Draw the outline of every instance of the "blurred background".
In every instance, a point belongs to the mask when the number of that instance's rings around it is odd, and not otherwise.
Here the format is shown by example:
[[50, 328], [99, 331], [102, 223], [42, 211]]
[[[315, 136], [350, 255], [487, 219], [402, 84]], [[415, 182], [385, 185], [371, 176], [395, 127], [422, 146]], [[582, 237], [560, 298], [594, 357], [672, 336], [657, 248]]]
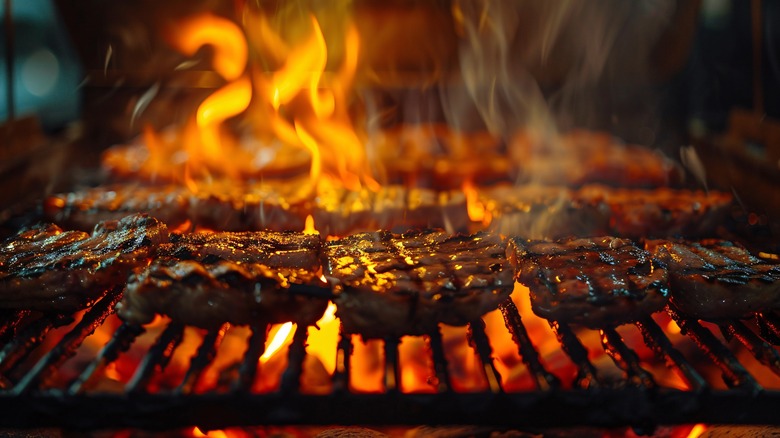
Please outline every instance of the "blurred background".
[[[742, 173], [756, 174], [763, 191], [780, 186], [780, 136], [774, 122], [780, 115], [780, 29], [780, 3], [776, 0], [611, 0], [542, 2], [526, 0], [461, 1], [357, 0], [343, 3], [352, 8], [362, 42], [358, 89], [377, 106], [383, 126], [444, 121], [456, 130], [489, 130], [505, 137], [526, 124], [543, 120], [564, 131], [574, 127], [607, 131], [627, 141], [658, 149], [676, 159], [692, 161], [684, 155], [695, 150], [694, 164], [707, 170], [691, 183], [738, 188], [751, 180]], [[116, 3], [99, 0], [3, 0], [0, 52], [0, 121], [4, 143], [0, 148], [0, 168], [32, 160], [36, 143], [79, 144], [76, 150], [84, 159], [109, 146], [136, 137], [145, 123], [160, 128], [183, 121], [199, 101], [224, 82], [210, 68], [208, 47], [190, 59], [176, 52], [165, 43], [159, 29], [190, 13], [207, 10], [238, 21], [246, 7], [278, 11], [279, 19], [303, 9], [324, 9], [312, 1], [128, 0]], [[770, 197], [752, 203], [780, 204]], [[63, 158], [47, 152], [47, 159]]]

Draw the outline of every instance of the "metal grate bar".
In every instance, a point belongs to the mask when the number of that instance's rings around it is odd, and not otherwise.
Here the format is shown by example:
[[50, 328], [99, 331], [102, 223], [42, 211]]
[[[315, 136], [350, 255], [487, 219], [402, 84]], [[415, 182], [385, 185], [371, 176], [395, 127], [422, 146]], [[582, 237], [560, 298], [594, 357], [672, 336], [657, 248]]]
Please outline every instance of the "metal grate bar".
[[126, 351], [138, 336], [145, 332], [144, 328], [138, 325], [123, 323], [116, 331], [109, 341], [99, 352], [95, 359], [87, 365], [80, 375], [69, 385], [67, 392], [71, 395], [78, 394], [96, 371], [116, 360], [121, 352]]
[[182, 394], [190, 393], [205, 369], [212, 362], [216, 356], [217, 350], [223, 339], [228, 328], [224, 324], [221, 328], [210, 330], [204, 337], [196, 353], [191, 359], [190, 364], [180, 385], [176, 388], [175, 392]]
[[64, 326], [73, 322], [73, 317], [70, 315], [58, 315], [52, 319], [44, 317], [33, 322], [18, 334], [0, 350], [0, 374], [4, 374], [20, 361], [27, 357], [30, 352], [42, 342], [46, 335], [51, 329]]
[[432, 353], [434, 370], [437, 381], [436, 387], [438, 392], [447, 392], [451, 391], [447, 359], [444, 353], [443, 342], [441, 331], [439, 327], [438, 327], [428, 335], [428, 341]]
[[490, 391], [494, 393], [503, 392], [501, 377], [494, 364], [492, 354], [492, 348], [485, 332], [486, 325], [482, 319], [478, 319], [469, 323], [468, 337], [471, 345], [479, 355], [483, 368], [484, 375], [489, 385]]
[[700, 390], [709, 386], [704, 379], [674, 346], [655, 321], [649, 317], [643, 320], [636, 323], [643, 337], [646, 344], [658, 355], [663, 357], [666, 361], [668, 365], [673, 366], [678, 369], [692, 390]]
[[157, 367], [164, 368], [167, 364], [173, 354], [173, 352], [183, 338], [183, 325], [179, 323], [173, 322], [168, 325], [152, 347], [144, 357], [135, 373], [126, 386], [126, 391], [130, 393], [135, 393], [144, 391], [149, 380]]
[[556, 335], [564, 350], [578, 368], [578, 373], [575, 382], [576, 386], [584, 388], [596, 387], [600, 386], [598, 379], [597, 371], [595, 367], [588, 358], [588, 352], [573, 332], [568, 325], [558, 323], [554, 321], [550, 321], [550, 325]]
[[780, 318], [773, 312], [766, 312], [758, 315], [757, 320], [763, 336], [766, 340], [776, 345], [780, 345]]
[[637, 353], [627, 346], [620, 335], [614, 328], [605, 328], [600, 330], [601, 341], [605, 351], [615, 363], [619, 367], [624, 371], [631, 382], [637, 385], [647, 388], [653, 388], [657, 386], [651, 374], [641, 367]]
[[723, 379], [726, 384], [732, 387], [738, 387], [748, 389], [754, 392], [759, 392], [762, 388], [756, 381], [727, 348], [707, 329], [694, 320], [681, 317], [676, 309], [670, 305], [668, 308], [669, 313], [681, 329], [682, 333], [691, 337], [697, 344], [721, 370]]
[[540, 360], [538, 352], [534, 346], [523, 323], [518, 310], [514, 303], [510, 299], [499, 306], [504, 318], [505, 324], [518, 348], [518, 351], [522, 360], [534, 376], [536, 385], [538, 389], [545, 390], [559, 387], [560, 383], [557, 377], [545, 369]]
[[774, 347], [758, 336], [741, 322], [735, 320], [719, 326], [725, 337], [736, 337], [751, 352], [756, 359], [769, 368], [776, 374], [780, 375], [780, 354]]
[[4, 312], [5, 314], [2, 325], [0, 325], [0, 343], [4, 343], [13, 337], [22, 320], [24, 320], [31, 312], [27, 310], [19, 310], [17, 311], [10, 311]]
[[336, 367], [334, 373], [333, 380], [334, 392], [343, 392], [349, 389], [351, 370], [351, 357], [353, 349], [351, 335], [345, 333], [340, 328], [340, 336], [337, 348]]
[[258, 362], [265, 349], [265, 345], [269, 328], [267, 325], [252, 324], [251, 329], [252, 333], [249, 340], [249, 343], [239, 370], [239, 376], [233, 387], [233, 391], [250, 391], [253, 384], [257, 373]]
[[385, 376], [384, 374], [385, 390], [388, 392], [398, 392], [401, 380], [401, 372], [399, 363], [398, 350], [400, 340], [396, 338], [388, 338], [384, 340], [385, 360]]
[[38, 383], [41, 376], [52, 371], [74, 354], [76, 349], [81, 345], [85, 338], [93, 333], [104, 321], [113, 310], [114, 306], [121, 297], [120, 291], [113, 291], [95, 304], [86, 312], [78, 323], [22, 377], [12, 391], [16, 394], [20, 394], [29, 390]]
[[308, 336], [308, 327], [298, 325], [288, 352], [288, 364], [282, 375], [280, 386], [281, 391], [286, 392], [293, 392], [298, 391], [303, 368], [303, 363], [305, 359], [306, 355], [305, 347]]

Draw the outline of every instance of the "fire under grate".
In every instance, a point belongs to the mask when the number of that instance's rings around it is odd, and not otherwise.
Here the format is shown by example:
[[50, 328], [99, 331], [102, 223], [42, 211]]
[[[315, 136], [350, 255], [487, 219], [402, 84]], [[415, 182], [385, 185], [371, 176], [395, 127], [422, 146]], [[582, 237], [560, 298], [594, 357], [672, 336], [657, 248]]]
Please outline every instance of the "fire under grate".
[[[0, 327], [0, 427], [133, 428], [166, 429], [196, 425], [207, 430], [232, 426], [361, 424], [376, 425], [459, 424], [517, 427], [540, 427], [581, 425], [653, 427], [660, 424], [725, 423], [780, 424], [780, 390], [765, 388], [754, 374], [756, 364], [747, 364], [736, 353], [748, 352], [765, 373], [780, 376], [780, 355], [773, 344], [780, 338], [780, 317], [764, 313], [749, 321], [727, 321], [717, 326], [683, 318], [672, 309], [666, 311], [695, 351], [696, 361], [680, 350], [657, 321], [649, 317], [635, 324], [645, 346], [687, 384], [685, 390], [660, 384], [615, 328], [599, 330], [602, 351], [622, 373], [622, 379], [605, 378], [593, 360], [593, 349], [580, 342], [581, 333], [563, 323], [549, 325], [577, 374], [567, 386], [546, 365], [515, 304], [510, 300], [499, 307], [503, 321], [532, 382], [531, 390], [505, 390], [483, 319], [468, 325], [468, 339], [486, 384], [483, 391], [461, 391], [454, 385], [441, 332], [426, 335], [433, 391], [429, 393], [406, 393], [399, 388], [402, 380], [398, 339], [385, 339], [383, 345], [382, 393], [364, 393], [350, 388], [354, 339], [341, 333], [337, 342], [335, 371], [330, 377], [331, 390], [326, 394], [311, 394], [301, 390], [301, 377], [306, 359], [307, 330], [296, 330], [286, 354], [287, 361], [275, 390], [261, 393], [252, 390], [267, 340], [267, 326], [253, 326], [232, 379], [224, 390], [199, 393], [194, 391], [195, 384], [216, 356], [225, 331], [218, 329], [205, 331], [177, 387], [149, 390], [150, 382], [163, 371], [183, 339], [185, 326], [168, 322], [145, 351], [133, 373], [120, 390], [112, 392], [90, 389], [89, 382], [129, 350], [146, 329], [122, 323], [107, 340], [65, 383], [52, 378], [92, 333], [108, 320], [122, 292], [113, 289], [79, 316], [36, 317], [30, 311], [7, 311]], [[713, 383], [712, 373], [702, 374], [702, 367], [719, 371], [721, 383]], [[47, 342], [47, 337], [56, 330], [61, 332], [55, 342]]]

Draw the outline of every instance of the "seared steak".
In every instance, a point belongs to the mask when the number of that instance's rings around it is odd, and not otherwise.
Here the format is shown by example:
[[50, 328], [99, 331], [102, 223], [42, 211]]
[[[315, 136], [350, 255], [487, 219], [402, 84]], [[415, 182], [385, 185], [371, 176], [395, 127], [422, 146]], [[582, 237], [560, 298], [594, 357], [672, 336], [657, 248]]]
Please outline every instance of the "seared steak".
[[465, 230], [469, 224], [465, 197], [460, 190], [440, 192], [426, 189], [408, 188], [400, 186], [393, 185], [381, 187], [377, 192], [365, 188], [358, 191], [347, 190], [341, 187], [330, 187], [320, 191], [316, 199], [313, 214], [316, 227], [325, 235], [336, 236], [343, 236], [357, 232], [384, 229], [399, 232], [403, 232], [413, 228], [445, 228], [451, 232]]
[[139, 324], [151, 322], [157, 314], [166, 315], [182, 323], [207, 328], [225, 323], [246, 324], [256, 321], [274, 323], [291, 321], [302, 324], [315, 323], [327, 306], [327, 300], [299, 295], [291, 292], [297, 285], [326, 286], [318, 277], [320, 246], [319, 237], [297, 233], [252, 232], [237, 233], [219, 233], [173, 234], [171, 244], [160, 246], [157, 259], [148, 268], [137, 270], [130, 280], [122, 300], [117, 306], [118, 315], [127, 321]]
[[650, 258], [650, 254], [628, 240], [611, 237], [547, 241], [512, 239], [507, 250], [508, 257], [515, 268], [517, 280], [529, 288], [532, 308], [537, 315], [550, 320], [579, 324], [594, 328], [617, 325], [630, 322], [659, 310], [666, 305], [668, 293], [667, 272]]
[[94, 228], [97, 223], [106, 220], [116, 220], [133, 213], [148, 213], [172, 228], [176, 228], [188, 219], [189, 193], [185, 187], [176, 185], [152, 186], [133, 184], [116, 184], [49, 196], [44, 202], [43, 209], [45, 218], [66, 228], [86, 231]]
[[385, 231], [358, 234], [326, 243], [323, 270], [338, 295], [335, 301], [342, 326], [347, 332], [360, 334], [367, 338], [393, 337], [425, 334], [436, 328], [438, 324], [463, 325], [494, 309], [510, 295], [514, 284], [512, 271], [505, 258], [505, 242], [500, 236], [484, 232], [471, 235], [452, 235], [436, 229], [395, 234]]
[[64, 231], [56, 225], [40, 225], [24, 231], [5, 241], [0, 248], [0, 307], [44, 310], [71, 311], [85, 306], [112, 285], [124, 284], [131, 270], [148, 264], [156, 246], [168, 240], [168, 231], [165, 225], [156, 219], [142, 214], [136, 214], [117, 221], [106, 221], [97, 225], [91, 235], [80, 231]]
[[657, 240], [647, 240], [645, 246], [654, 256], [668, 266], [671, 288], [671, 301], [679, 310], [687, 315], [704, 319], [714, 319], [742, 317], [757, 311], [777, 308], [780, 303], [780, 265], [769, 263], [755, 257], [742, 247], [724, 240], [709, 239], [696, 242]]
[[152, 214], [172, 228], [177, 228], [186, 223], [202, 228], [227, 231], [259, 230], [263, 229], [301, 231], [304, 227], [306, 213], [300, 204], [292, 204], [275, 190], [262, 184], [231, 184], [225, 180], [194, 187], [195, 192], [182, 185], [155, 185], [117, 184], [56, 195], [45, 200], [43, 210], [46, 218], [64, 227], [88, 230], [101, 220], [117, 219], [129, 214], [138, 212]]
[[497, 186], [481, 193], [481, 199], [492, 222], [490, 227], [502, 233], [534, 239], [551, 239], [608, 235], [631, 238], [676, 236], [680, 235], [697, 236], [711, 234], [727, 215], [732, 201], [731, 194], [712, 190], [708, 192], [666, 188], [645, 189], [616, 188], [594, 184], [575, 189], [558, 186], [523, 185], [517, 186]]

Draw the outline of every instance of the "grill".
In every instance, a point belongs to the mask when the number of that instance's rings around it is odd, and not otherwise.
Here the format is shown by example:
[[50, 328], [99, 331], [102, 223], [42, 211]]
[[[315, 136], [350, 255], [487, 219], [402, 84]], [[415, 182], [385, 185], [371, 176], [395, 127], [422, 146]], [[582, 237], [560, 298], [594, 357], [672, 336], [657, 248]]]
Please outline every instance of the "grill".
[[[25, 311], [7, 313], [0, 332], [4, 344], [0, 352], [3, 389], [0, 393], [0, 427], [52, 426], [89, 429], [131, 427], [157, 429], [196, 425], [210, 429], [231, 426], [313, 424], [461, 424], [515, 427], [543, 427], [580, 425], [652, 427], [656, 425], [699, 422], [777, 424], [780, 390], [765, 389], [737, 355], [743, 350], [773, 373], [780, 374], [780, 353], [767, 341], [780, 339], [780, 317], [771, 313], [758, 316], [754, 324], [743, 321], [726, 321], [713, 330], [697, 321], [680, 317], [672, 308], [666, 311], [679, 327], [699, 360], [688, 360], [656, 320], [648, 318], [627, 329], [638, 330], [645, 345], [687, 382], [688, 389], [677, 389], [657, 383], [655, 374], [644, 367], [638, 356], [615, 329], [600, 330], [601, 349], [622, 372], [622, 377], [604, 376], [592, 359], [594, 351], [580, 342], [584, 333], [562, 324], [551, 324], [558, 342], [576, 368], [576, 377], [568, 388], [547, 368], [516, 306], [510, 299], [499, 307], [503, 321], [532, 380], [533, 388], [524, 391], [504, 390], [502, 376], [495, 365], [490, 340], [483, 320], [472, 321], [468, 327], [468, 343], [481, 364], [477, 367], [487, 383], [485, 390], [463, 391], [454, 388], [442, 336], [438, 331], [426, 335], [435, 393], [402, 392], [398, 339], [384, 339], [383, 392], [365, 394], [350, 388], [354, 339], [342, 333], [337, 344], [337, 366], [330, 382], [332, 389], [328, 394], [308, 394], [300, 388], [305, 366], [307, 333], [299, 329], [293, 337], [277, 390], [266, 393], [251, 390], [266, 343], [267, 326], [252, 326], [239, 367], [223, 390], [198, 393], [192, 388], [214, 359], [225, 334], [224, 328], [205, 332], [178, 385], [168, 389], [152, 389], [149, 384], [163, 371], [182, 342], [185, 327], [169, 322], [144, 352], [133, 375], [118, 392], [89, 389], [88, 384], [134, 345], [145, 329], [123, 323], [100, 349], [89, 357], [66, 382], [52, 376], [95, 330], [107, 322], [122, 292], [118, 288], [107, 293], [79, 317], [37, 317]], [[701, 372], [703, 368], [718, 369], [726, 386]], [[47, 341], [57, 331], [64, 331], [54, 344]]]

